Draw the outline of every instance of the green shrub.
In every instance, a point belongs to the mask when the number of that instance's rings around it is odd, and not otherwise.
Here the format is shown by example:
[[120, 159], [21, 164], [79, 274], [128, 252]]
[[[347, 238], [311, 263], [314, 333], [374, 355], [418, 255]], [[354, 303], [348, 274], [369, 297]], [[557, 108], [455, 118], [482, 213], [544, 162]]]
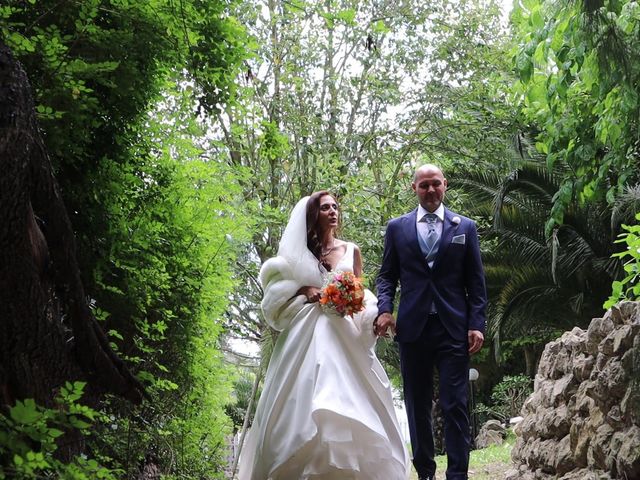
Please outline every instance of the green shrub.
[[45, 408], [36, 404], [32, 398], [19, 401], [8, 411], [8, 416], [0, 414], [0, 479], [10, 478], [15, 479], [50, 478], [75, 480], [96, 479], [117, 480], [121, 471], [106, 468], [96, 460], [88, 458], [84, 455], [77, 456], [66, 463], [56, 457], [55, 453], [58, 449], [58, 439], [66, 433], [74, 432], [87, 435], [89, 427], [102, 420], [98, 412], [77, 402], [83, 394], [84, 382], [67, 382], [56, 398], [56, 408]]
[[[603, 306], [606, 310], [622, 300], [640, 300], [640, 225], [623, 225], [623, 228], [628, 232], [620, 234], [619, 238], [615, 243], [627, 243], [627, 250], [613, 255], [613, 257], [619, 257], [626, 260], [623, 268], [626, 273], [626, 277], [619, 281], [614, 281], [612, 285], [612, 294]], [[635, 218], [640, 222], [640, 213], [638, 213]]]
[[498, 419], [505, 424], [510, 418], [518, 415], [526, 398], [532, 393], [532, 379], [525, 375], [517, 375], [513, 376], [505, 376], [492, 390], [490, 407], [479, 402], [474, 411], [482, 421], [491, 418]]

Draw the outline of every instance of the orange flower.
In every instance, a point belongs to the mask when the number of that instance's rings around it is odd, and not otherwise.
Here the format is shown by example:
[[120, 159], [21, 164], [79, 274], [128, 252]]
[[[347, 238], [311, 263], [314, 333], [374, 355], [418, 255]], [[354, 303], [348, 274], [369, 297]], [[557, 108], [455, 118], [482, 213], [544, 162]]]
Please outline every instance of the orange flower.
[[352, 272], [346, 271], [344, 272], [332, 272], [325, 285], [321, 294], [320, 303], [327, 308], [343, 316], [352, 315], [364, 309], [363, 301], [364, 299], [364, 288], [361, 279], [355, 276]]

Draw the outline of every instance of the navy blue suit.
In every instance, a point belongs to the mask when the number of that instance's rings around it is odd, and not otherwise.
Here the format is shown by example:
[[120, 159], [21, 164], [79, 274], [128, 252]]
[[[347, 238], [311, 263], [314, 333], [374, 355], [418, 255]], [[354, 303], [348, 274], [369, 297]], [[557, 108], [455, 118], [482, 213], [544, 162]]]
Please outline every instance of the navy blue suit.
[[[468, 330], [485, 330], [486, 289], [475, 222], [445, 209], [443, 227], [438, 250], [433, 266], [429, 267], [419, 243], [416, 222], [417, 209], [390, 221], [386, 231], [383, 261], [377, 280], [378, 305], [380, 314], [394, 311], [394, 299], [399, 282], [401, 289], [396, 324], [396, 339], [399, 343], [404, 393], [411, 437], [414, 465], [421, 476], [432, 475], [435, 470], [431, 414], [433, 391], [433, 369], [439, 372], [439, 396], [445, 422], [445, 443], [448, 459], [447, 479], [467, 479], [470, 436], [467, 410], [469, 357], [468, 350]], [[430, 313], [434, 305], [437, 312], [436, 316]]]

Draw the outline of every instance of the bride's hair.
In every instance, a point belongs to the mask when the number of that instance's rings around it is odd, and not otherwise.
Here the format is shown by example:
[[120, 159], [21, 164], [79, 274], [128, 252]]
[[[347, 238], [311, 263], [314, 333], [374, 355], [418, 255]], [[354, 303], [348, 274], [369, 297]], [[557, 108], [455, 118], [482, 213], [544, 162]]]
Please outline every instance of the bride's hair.
[[322, 243], [321, 234], [318, 224], [318, 219], [320, 208], [320, 201], [321, 197], [328, 195], [335, 199], [335, 196], [326, 190], [318, 191], [310, 195], [307, 205], [306, 215], [307, 235], [307, 247], [312, 253], [325, 267], [328, 271], [330, 269], [330, 265], [322, 261], [321, 256]]

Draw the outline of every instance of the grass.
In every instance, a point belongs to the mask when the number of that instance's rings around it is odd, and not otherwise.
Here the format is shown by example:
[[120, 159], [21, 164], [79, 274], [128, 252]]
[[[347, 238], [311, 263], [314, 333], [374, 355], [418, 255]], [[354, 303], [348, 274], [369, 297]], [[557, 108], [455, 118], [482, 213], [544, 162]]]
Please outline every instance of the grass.
[[[504, 477], [504, 473], [511, 467], [511, 451], [516, 438], [510, 431], [505, 441], [502, 445], [495, 445], [482, 449], [472, 451], [470, 456], [469, 477], [470, 480], [497, 480]], [[442, 455], [436, 457], [437, 470], [436, 473], [439, 479], [444, 477], [444, 473], [446, 470], [446, 456]], [[412, 468], [410, 480], [417, 480], [417, 475]]]

